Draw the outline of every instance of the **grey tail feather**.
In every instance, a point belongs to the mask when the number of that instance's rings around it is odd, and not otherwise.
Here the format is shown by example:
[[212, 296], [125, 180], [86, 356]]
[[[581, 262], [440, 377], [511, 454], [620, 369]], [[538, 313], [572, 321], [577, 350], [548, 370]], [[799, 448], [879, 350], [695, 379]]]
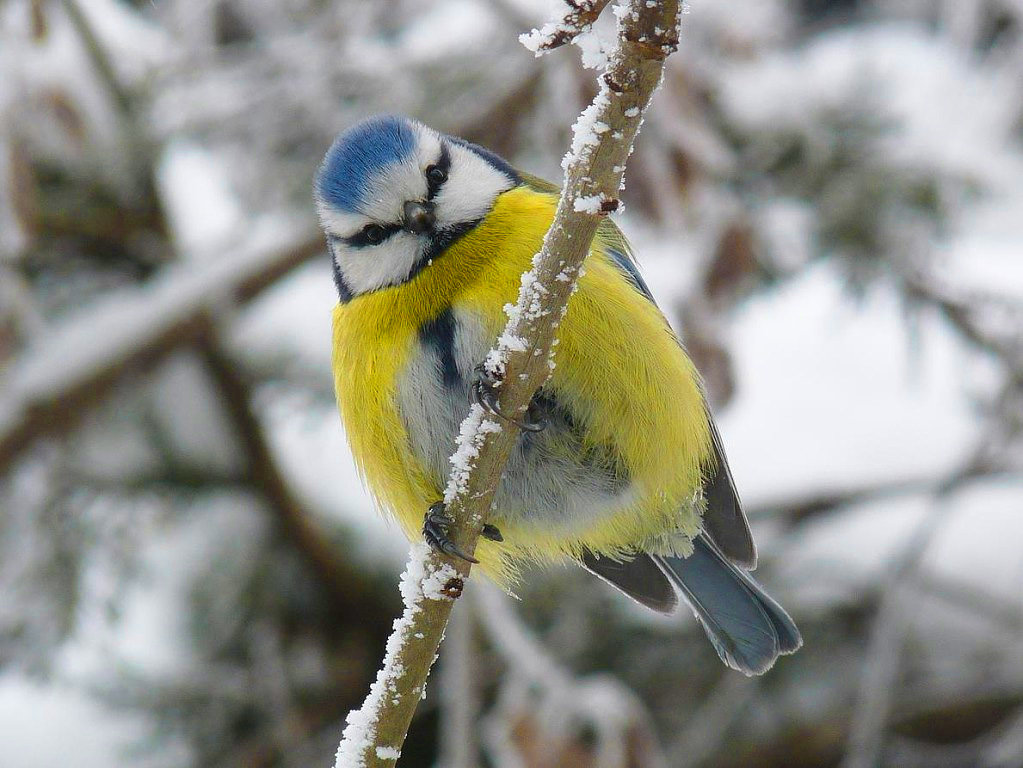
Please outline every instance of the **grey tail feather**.
[[580, 562], [585, 569], [602, 579], [642, 605], [659, 613], [668, 614], [674, 613], [678, 605], [678, 597], [674, 588], [661, 569], [648, 554], [639, 554], [630, 559], [621, 561], [584, 552]]
[[705, 534], [694, 539], [694, 553], [686, 558], [653, 555], [652, 559], [679, 588], [705, 630], [722, 661], [728, 666], [749, 675], [762, 674], [772, 666], [779, 655], [794, 653], [803, 643], [798, 629], [783, 608], [765, 593], [762, 587], [744, 570], [731, 562]]

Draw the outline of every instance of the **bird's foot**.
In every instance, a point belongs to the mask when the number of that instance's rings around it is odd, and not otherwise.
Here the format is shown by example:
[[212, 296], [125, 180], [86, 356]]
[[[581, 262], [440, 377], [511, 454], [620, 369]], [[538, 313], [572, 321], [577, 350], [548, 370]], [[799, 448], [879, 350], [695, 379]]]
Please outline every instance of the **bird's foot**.
[[423, 528], [424, 538], [431, 548], [451, 557], [456, 557], [475, 564], [479, 562], [476, 558], [466, 553], [451, 540], [448, 535], [448, 528], [453, 522], [451, 517], [447, 514], [444, 502], [440, 501], [431, 505], [425, 517]]
[[537, 417], [531, 403], [529, 411], [524, 419], [517, 419], [507, 415], [499, 407], [497, 391], [502, 382], [501, 378], [490, 372], [482, 362], [474, 370], [474, 378], [472, 383], [470, 396], [473, 401], [489, 413], [509, 423], [516, 425], [523, 431], [535, 433], [544, 430], [548, 425], [547, 419], [541, 416]]
[[483, 524], [480, 535], [489, 540], [496, 542], [503, 542], [503, 536], [500, 530], [496, 526], [489, 524]]

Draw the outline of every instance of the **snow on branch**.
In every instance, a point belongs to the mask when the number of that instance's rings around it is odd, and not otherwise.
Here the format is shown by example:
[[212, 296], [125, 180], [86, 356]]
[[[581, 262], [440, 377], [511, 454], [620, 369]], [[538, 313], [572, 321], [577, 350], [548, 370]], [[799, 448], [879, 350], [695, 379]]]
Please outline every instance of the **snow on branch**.
[[560, 21], [552, 21], [519, 37], [521, 44], [537, 56], [566, 44], [588, 31], [606, 6], [610, 0], [564, 0], [570, 9]]
[[146, 286], [122, 292], [54, 327], [40, 343], [30, 347], [0, 375], [0, 476], [37, 437], [69, 431], [89, 411], [87, 406], [102, 399], [126, 371], [147, 368], [211, 329], [214, 318], [225, 309], [250, 300], [289, 271], [323, 252], [322, 237], [309, 230], [308, 236], [283, 238], [279, 233], [257, 233], [253, 242], [202, 264], [167, 268], [161, 277]]
[[[645, 110], [662, 77], [665, 58], [677, 48], [681, 10], [679, 0], [630, 0], [615, 7], [618, 39], [598, 80], [598, 94], [575, 124], [572, 148], [563, 161], [565, 184], [555, 217], [530, 270], [523, 275], [517, 305], [508, 309], [509, 323], [484, 364], [501, 383], [501, 408], [508, 414], [524, 414], [535, 391], [546, 382], [554, 365], [552, 355], [557, 328], [564, 315], [601, 217], [617, 209], [625, 166]], [[415, 546], [403, 582], [405, 609], [388, 644], [385, 662], [362, 708], [351, 713], [337, 755], [336, 768], [364, 768], [395, 765], [455, 600], [459, 595], [470, 565]], [[448, 529], [451, 540], [464, 551], [471, 554], [519, 432], [513, 424], [499, 423], [474, 404], [461, 427], [445, 499], [454, 524]], [[568, 40], [591, 22], [604, 4], [576, 2], [577, 20], [560, 23]], [[537, 51], [560, 38], [557, 31], [538, 34]], [[411, 586], [413, 576], [431, 585]]]

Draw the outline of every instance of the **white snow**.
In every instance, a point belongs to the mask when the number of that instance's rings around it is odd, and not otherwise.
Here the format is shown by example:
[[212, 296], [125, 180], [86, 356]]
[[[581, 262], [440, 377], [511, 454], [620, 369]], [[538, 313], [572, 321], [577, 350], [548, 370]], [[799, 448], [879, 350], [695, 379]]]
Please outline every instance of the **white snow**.
[[442, 61], [451, 55], [451, 49], [456, 48], [462, 56], [492, 44], [495, 37], [499, 32], [494, 12], [488, 5], [468, 0], [450, 0], [447, 2], [423, 5], [407, 18], [409, 23], [389, 48], [391, 55], [403, 57], [422, 65]]
[[499, 338], [498, 343], [500, 347], [509, 351], [522, 352], [528, 348], [528, 343], [526, 339], [505, 331]]
[[458, 577], [458, 573], [450, 563], [443, 562], [434, 570], [425, 577], [422, 582], [422, 595], [429, 600], [440, 601], [452, 599], [444, 593], [445, 585], [452, 579]]
[[[784, 0], [733, 0], [725, 6], [716, 0], [686, 0], [682, 8], [682, 15], [688, 15], [685, 24], [686, 33], [691, 36], [700, 35], [727, 41], [743, 50], [755, 51], [770, 44], [778, 43], [788, 31], [790, 21], [788, 3]], [[682, 55], [685, 55], [686, 47], [683, 39]]]
[[300, 267], [259, 296], [245, 308], [231, 328], [231, 345], [258, 367], [287, 354], [296, 367], [320, 374], [328, 387], [332, 387], [331, 362], [331, 313], [337, 302], [337, 292], [332, 279], [329, 259], [324, 252], [324, 259], [316, 259]]
[[[46, 8], [47, 34], [42, 40], [33, 40], [27, 29], [32, 13], [7, 3], [0, 11], [0, 70], [3, 82], [0, 86], [0, 104], [4, 101], [6, 91], [19, 100], [19, 108], [6, 114], [19, 129], [20, 137], [28, 139], [34, 152], [75, 169], [89, 163], [88, 171], [104, 179], [120, 194], [131, 194], [128, 153], [125, 148], [124, 133], [111, 106], [108, 92], [95, 76], [91, 59], [63, 7]], [[78, 6], [108, 56], [122, 85], [129, 87], [139, 84], [158, 65], [168, 63], [171, 53], [170, 39], [161, 29], [145, 20], [144, 16], [113, 0], [84, 0]], [[67, 133], [47, 114], [41, 98], [30, 99], [25, 96], [34, 92], [66, 95], [82, 134], [78, 140], [69, 141]]]
[[388, 747], [377, 747], [375, 752], [378, 759], [383, 760], [397, 761], [399, 758], [401, 753], [399, 749]]
[[589, 69], [604, 70], [608, 62], [608, 52], [613, 45], [613, 41], [609, 41], [592, 28], [577, 35], [572, 43], [579, 48], [581, 61], [584, 68]]
[[[573, 211], [592, 214], [600, 214], [601, 208], [604, 198], [602, 194], [588, 196], [581, 196], [575, 199], [573, 203]], [[559, 273], [558, 278], [566, 272]]]
[[778, 290], [754, 299], [740, 311], [732, 331], [736, 376], [740, 387], [734, 402], [719, 418], [731, 465], [746, 503], [752, 504], [793, 494], [901, 479], [941, 477], [964, 462], [981, 429], [971, 402], [972, 395], [989, 389], [997, 379], [989, 361], [961, 344], [944, 321], [928, 313], [922, 316], [917, 333], [919, 349], [906, 331], [903, 310], [891, 290], [873, 287], [859, 304], [850, 300], [841, 287], [839, 277], [826, 265], [821, 264]]
[[1000, 596], [1009, 601], [1018, 602], [1023, 591], [1023, 556], [1019, 544], [1023, 536], [1021, 513], [1023, 509], [1023, 478], [1016, 476], [995, 476], [969, 483], [938, 502], [952, 504], [953, 513], [929, 547], [923, 562], [931, 572], [940, 573], [954, 581]]
[[826, 605], [838, 597], [849, 597], [878, 583], [918, 526], [941, 504], [951, 507], [921, 559], [923, 570], [1006, 601], [1017, 602], [1023, 586], [1023, 554], [1019, 550], [1020, 524], [1020, 501], [1023, 497], [1023, 481], [1018, 477], [995, 477], [970, 482], [943, 498], [931, 492], [912, 492], [861, 502], [807, 524], [798, 536], [786, 543], [781, 574], [804, 606]]
[[341, 524], [353, 534], [358, 545], [352, 548], [350, 556], [357, 559], [364, 556], [367, 563], [386, 561], [398, 566], [407, 555], [407, 543], [404, 535], [390, 516], [382, 514], [363, 483], [349, 449], [340, 417], [335, 404], [321, 401], [313, 402], [300, 396], [285, 396], [276, 390], [259, 393], [259, 404], [264, 416], [266, 431], [281, 469], [297, 496], [329, 526]]
[[[405, 671], [397, 658], [411, 632], [416, 616], [423, 610], [423, 600], [451, 600], [438, 591], [440, 586], [456, 573], [451, 564], [443, 563], [436, 569], [430, 564], [431, 550], [423, 541], [411, 544], [408, 563], [402, 575], [399, 587], [404, 605], [403, 615], [395, 620], [392, 632], [387, 641], [384, 661], [361, 709], [350, 711], [336, 758], [335, 768], [365, 768], [364, 754], [372, 745], [375, 737], [374, 724], [385, 701], [397, 702], [399, 695], [396, 685]], [[400, 752], [398, 748], [384, 745], [375, 749], [379, 758], [381, 749]], [[413, 691], [417, 698], [426, 691]]]
[[185, 256], [216, 257], [224, 247], [230, 247], [232, 238], [241, 235], [242, 212], [228, 180], [228, 172], [221, 159], [193, 143], [178, 141], [167, 147], [159, 165], [158, 176], [162, 199], [175, 236], [176, 245]]
[[552, 21], [544, 23], [541, 27], [532, 30], [519, 36], [519, 42], [528, 50], [534, 53], [536, 57], [542, 56], [546, 48], [556, 36], [562, 31], [571, 29], [559, 21]]
[[999, 194], [981, 202], [965, 214], [957, 234], [948, 241], [939, 245], [936, 272], [946, 284], [968, 294], [974, 291], [986, 291], [1018, 302], [1023, 302], [1023, 249], [1020, 224], [1023, 220], [1023, 186], [1017, 182], [1023, 175], [1017, 156], [1015, 166], [1010, 155], [1003, 163], [1010, 169], [1014, 168], [1016, 183], [999, 190]]
[[729, 64], [722, 72], [721, 104], [737, 125], [771, 125], [794, 131], [809, 130], [813, 112], [838, 111], [859, 105], [887, 126], [886, 150], [907, 167], [936, 168], [950, 175], [982, 183], [1014, 183], [1020, 170], [1018, 162], [1005, 166], [1005, 148], [1013, 141], [1016, 107], [1003, 97], [1010, 87], [1005, 75], [978, 65], [950, 43], [916, 28], [891, 25], [825, 34], [805, 48], [778, 53], [741, 64]]
[[144, 717], [106, 708], [85, 692], [70, 686], [34, 680], [19, 674], [7, 673], [0, 677], [0, 731], [3, 735], [0, 751], [4, 768], [49, 768], [53, 766], [74, 766], [78, 768], [105, 768], [128, 765], [144, 768], [169, 768], [191, 764], [191, 757], [180, 744], [169, 743], [156, 750], [140, 750], [139, 745], [145, 743], [149, 725]]
[[35, 402], [59, 396], [69, 381], [86, 380], [138, 349], [146, 339], [155, 339], [204, 308], [213, 313], [231, 307], [233, 286], [268, 269], [282, 253], [302, 241], [295, 239], [295, 228], [268, 221], [261, 227], [255, 227], [239, 247], [200, 267], [191, 264], [168, 270], [166, 276], [147, 287], [111, 296], [98, 305], [76, 314], [49, 331], [45, 342], [29, 350], [3, 371], [0, 381], [0, 433], [32, 408]]
[[[0, 678], [0, 754], [4, 768], [31, 768], [67, 764], [88, 768], [138, 764], [142, 768], [159, 768], [187, 765], [193, 761], [186, 744], [174, 736], [159, 740], [159, 749], [151, 748], [158, 724], [147, 714], [106, 707], [87, 692], [89, 683], [106, 683], [114, 661], [146, 675], [187, 680], [191, 675], [186, 607], [191, 599], [192, 579], [197, 570], [206, 568], [218, 545], [233, 539], [243, 546], [250, 538], [235, 535], [240, 528], [251, 532], [268, 521], [248, 498], [226, 496], [202, 501], [201, 514], [184, 515], [172, 524], [163, 524], [152, 510], [140, 505], [135, 516], [141, 531], [139, 550], [140, 574], [128, 591], [115, 618], [109, 614], [107, 598], [115, 586], [107, 564], [93, 557], [87, 566], [73, 632], [54, 660], [53, 680], [45, 684], [8, 669]], [[108, 520], [106, 511], [95, 510], [97, 520]], [[236, 609], [234, 604], [221, 606], [228, 614]]]
[[[557, 3], [557, 12], [559, 17], [519, 36], [518, 40], [524, 47], [538, 57], [549, 51], [556, 39], [561, 36], [572, 38], [572, 42], [580, 48], [583, 66], [592, 69], [599, 69], [606, 66], [608, 45], [592, 28], [593, 24], [577, 24], [572, 21], [570, 4]], [[585, 6], [593, 4], [587, 0], [583, 0], [576, 6], [580, 11]], [[566, 8], [570, 12], [566, 16]]]
[[[461, 495], [466, 491], [470, 473], [488, 434], [499, 433], [502, 429], [501, 425], [477, 404], [473, 404], [461, 425], [459, 434], [456, 439], [457, 450], [450, 456], [451, 471], [444, 495], [445, 504], [451, 504], [457, 496]], [[493, 357], [488, 354], [488, 367]]]
[[567, 171], [571, 166], [578, 162], [599, 143], [599, 133], [607, 131], [607, 125], [598, 119], [608, 107], [609, 98], [606, 84], [601, 79], [600, 88], [592, 103], [586, 107], [573, 126], [573, 137], [571, 147], [562, 160], [562, 168]]

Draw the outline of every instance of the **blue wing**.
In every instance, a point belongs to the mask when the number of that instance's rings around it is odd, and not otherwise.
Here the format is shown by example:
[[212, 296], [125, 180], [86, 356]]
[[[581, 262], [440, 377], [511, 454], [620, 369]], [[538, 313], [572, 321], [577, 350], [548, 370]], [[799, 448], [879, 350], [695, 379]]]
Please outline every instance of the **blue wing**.
[[629, 282], [652, 303], [656, 306], [656, 302], [648, 286], [640, 273], [634, 260], [626, 253], [612, 246], [607, 246], [604, 251], [613, 261]]

